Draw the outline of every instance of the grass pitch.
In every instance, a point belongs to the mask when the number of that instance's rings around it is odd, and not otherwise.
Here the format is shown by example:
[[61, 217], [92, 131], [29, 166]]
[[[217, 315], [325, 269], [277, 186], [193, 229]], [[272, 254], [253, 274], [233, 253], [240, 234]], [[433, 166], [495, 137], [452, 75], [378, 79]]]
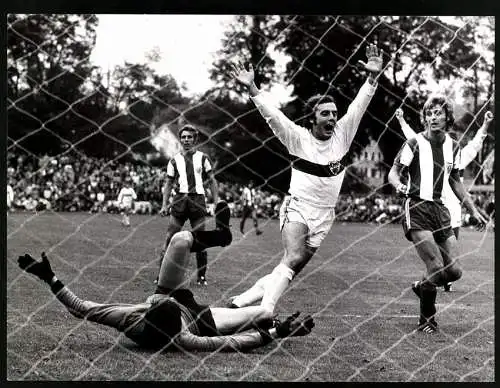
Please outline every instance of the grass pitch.
[[[277, 311], [280, 318], [297, 310], [314, 315], [316, 326], [311, 335], [273, 343], [248, 353], [155, 353], [139, 349], [114, 329], [76, 319], [56, 300], [46, 285], [19, 270], [16, 256], [28, 252], [37, 257], [45, 249], [58, 277], [81, 298], [102, 302], [142, 302], [153, 292], [160, 251], [167, 220], [156, 216], [131, 216], [131, 228], [123, 227], [117, 215], [72, 213], [13, 213], [8, 215], [7, 262], [7, 380], [125, 380], [278, 381], [372, 381], [376, 382], [405, 381], [494, 381], [494, 232], [481, 233], [462, 228], [458, 248], [464, 274], [451, 293], [437, 292], [439, 333], [425, 335], [415, 331], [418, 315], [418, 301], [410, 288], [411, 282], [421, 277], [424, 267], [398, 225], [335, 224], [318, 252], [278, 302]], [[282, 255], [281, 240], [277, 221], [260, 221], [264, 235], [256, 236], [248, 220], [245, 236], [236, 231], [239, 220], [233, 218], [234, 241], [230, 247], [209, 249], [208, 287], [195, 286], [195, 256], [191, 263], [193, 274], [188, 283], [199, 302], [222, 306], [229, 297], [246, 289], [278, 263]]]

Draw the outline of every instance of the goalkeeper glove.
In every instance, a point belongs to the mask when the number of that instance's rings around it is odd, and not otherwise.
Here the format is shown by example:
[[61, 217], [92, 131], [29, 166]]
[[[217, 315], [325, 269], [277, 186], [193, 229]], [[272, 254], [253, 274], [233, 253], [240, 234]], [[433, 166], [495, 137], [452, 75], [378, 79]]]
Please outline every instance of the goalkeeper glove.
[[279, 338], [282, 338], [296, 336], [304, 336], [310, 334], [311, 331], [315, 324], [312, 317], [309, 315], [300, 320], [298, 318], [301, 312], [297, 312], [286, 318], [286, 320], [282, 322], [278, 322], [276, 326], [276, 331]]
[[49, 284], [54, 276], [54, 272], [52, 270], [49, 262], [44, 251], [41, 255], [43, 261], [39, 262], [34, 259], [28, 254], [18, 257], [18, 261], [19, 267], [25, 271], [34, 275]]

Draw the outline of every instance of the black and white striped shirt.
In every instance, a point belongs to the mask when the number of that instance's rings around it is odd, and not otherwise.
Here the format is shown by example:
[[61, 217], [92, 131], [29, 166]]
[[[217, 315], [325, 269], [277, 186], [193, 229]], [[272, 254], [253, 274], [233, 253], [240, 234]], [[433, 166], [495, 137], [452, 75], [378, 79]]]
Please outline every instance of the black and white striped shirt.
[[421, 132], [414, 137], [407, 140], [400, 150], [394, 162], [398, 163], [404, 167], [403, 174], [403, 178], [407, 178], [406, 184], [408, 189], [406, 194], [413, 197], [417, 197], [423, 200], [438, 202], [443, 204], [443, 193], [444, 181], [448, 180], [450, 175], [453, 170], [459, 170], [461, 165], [460, 160], [461, 155], [459, 144], [446, 133], [443, 141], [431, 141], [427, 138], [425, 133]]
[[179, 185], [178, 192], [185, 194], [200, 194], [205, 195], [204, 182], [208, 178], [208, 174], [212, 169], [210, 161], [207, 155], [200, 151], [195, 151], [194, 153], [190, 152], [176, 154], [169, 162], [167, 168], [167, 176], [174, 179], [177, 179]]

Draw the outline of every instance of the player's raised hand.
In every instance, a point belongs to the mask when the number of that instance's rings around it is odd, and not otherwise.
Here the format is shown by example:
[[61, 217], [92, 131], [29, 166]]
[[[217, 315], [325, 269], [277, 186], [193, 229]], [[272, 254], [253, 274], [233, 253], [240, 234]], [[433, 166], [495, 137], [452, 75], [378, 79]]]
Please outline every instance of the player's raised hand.
[[282, 338], [294, 336], [304, 336], [310, 334], [315, 325], [312, 316], [308, 315], [302, 319], [297, 319], [301, 312], [297, 312], [289, 316], [284, 322], [279, 322], [276, 328], [277, 333], [279, 338]]
[[357, 62], [361, 65], [368, 71], [372, 73], [375, 76], [379, 74], [382, 70], [383, 61], [382, 56], [383, 58], [383, 52], [381, 49], [380, 52], [375, 44], [369, 44], [366, 49], [367, 62], [366, 63], [360, 60]]
[[239, 63], [231, 65], [231, 69], [230, 73], [233, 78], [244, 85], [249, 86], [253, 83], [255, 75], [253, 67], [251, 63], [248, 66], [248, 71], [245, 67], [240, 61]]
[[484, 116], [484, 120], [483, 125], [487, 125], [492, 121], [494, 117], [492, 112], [491, 111], [487, 111]]
[[18, 257], [18, 264], [21, 269], [38, 277], [42, 280], [48, 283], [50, 282], [54, 275], [47, 257], [44, 251], [41, 255], [43, 261], [40, 262], [36, 260], [28, 254], [23, 255]]

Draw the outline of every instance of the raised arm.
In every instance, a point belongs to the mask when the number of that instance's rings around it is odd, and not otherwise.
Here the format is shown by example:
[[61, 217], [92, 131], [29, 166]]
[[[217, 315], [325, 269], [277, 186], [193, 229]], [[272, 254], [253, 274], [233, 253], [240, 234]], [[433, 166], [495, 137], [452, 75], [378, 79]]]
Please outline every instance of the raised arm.
[[416, 136], [416, 132], [409, 126], [404, 118], [403, 114], [403, 110], [400, 108], [398, 108], [395, 113], [395, 116], [398, 121], [400, 125], [404, 135], [407, 140], [415, 137]]
[[285, 115], [273, 103], [269, 102], [255, 84], [254, 80], [255, 76], [253, 67], [250, 63], [248, 71], [242, 63], [233, 65], [231, 75], [240, 83], [248, 88], [251, 98], [259, 111], [273, 132], [278, 138], [289, 150], [294, 148], [300, 140], [300, 133], [305, 130], [296, 124]]
[[354, 99], [349, 106], [345, 115], [339, 120], [338, 125], [341, 129], [340, 133], [344, 138], [344, 142], [347, 149], [350, 147], [358, 128], [361, 120], [376, 90], [377, 81], [382, 71], [383, 60], [382, 58], [383, 52], [378, 50], [377, 46], [373, 44], [369, 44], [366, 49], [366, 53], [368, 61], [366, 63], [362, 61], [358, 61], [368, 73], [367, 81], [362, 86]]
[[481, 149], [484, 141], [487, 135], [487, 130], [489, 125], [493, 119], [493, 115], [491, 111], [487, 111], [484, 116], [484, 120], [482, 126], [478, 130], [476, 134], [472, 140], [468, 142], [468, 143], [462, 150], [461, 159], [462, 157], [462, 168], [465, 168], [474, 160]]

